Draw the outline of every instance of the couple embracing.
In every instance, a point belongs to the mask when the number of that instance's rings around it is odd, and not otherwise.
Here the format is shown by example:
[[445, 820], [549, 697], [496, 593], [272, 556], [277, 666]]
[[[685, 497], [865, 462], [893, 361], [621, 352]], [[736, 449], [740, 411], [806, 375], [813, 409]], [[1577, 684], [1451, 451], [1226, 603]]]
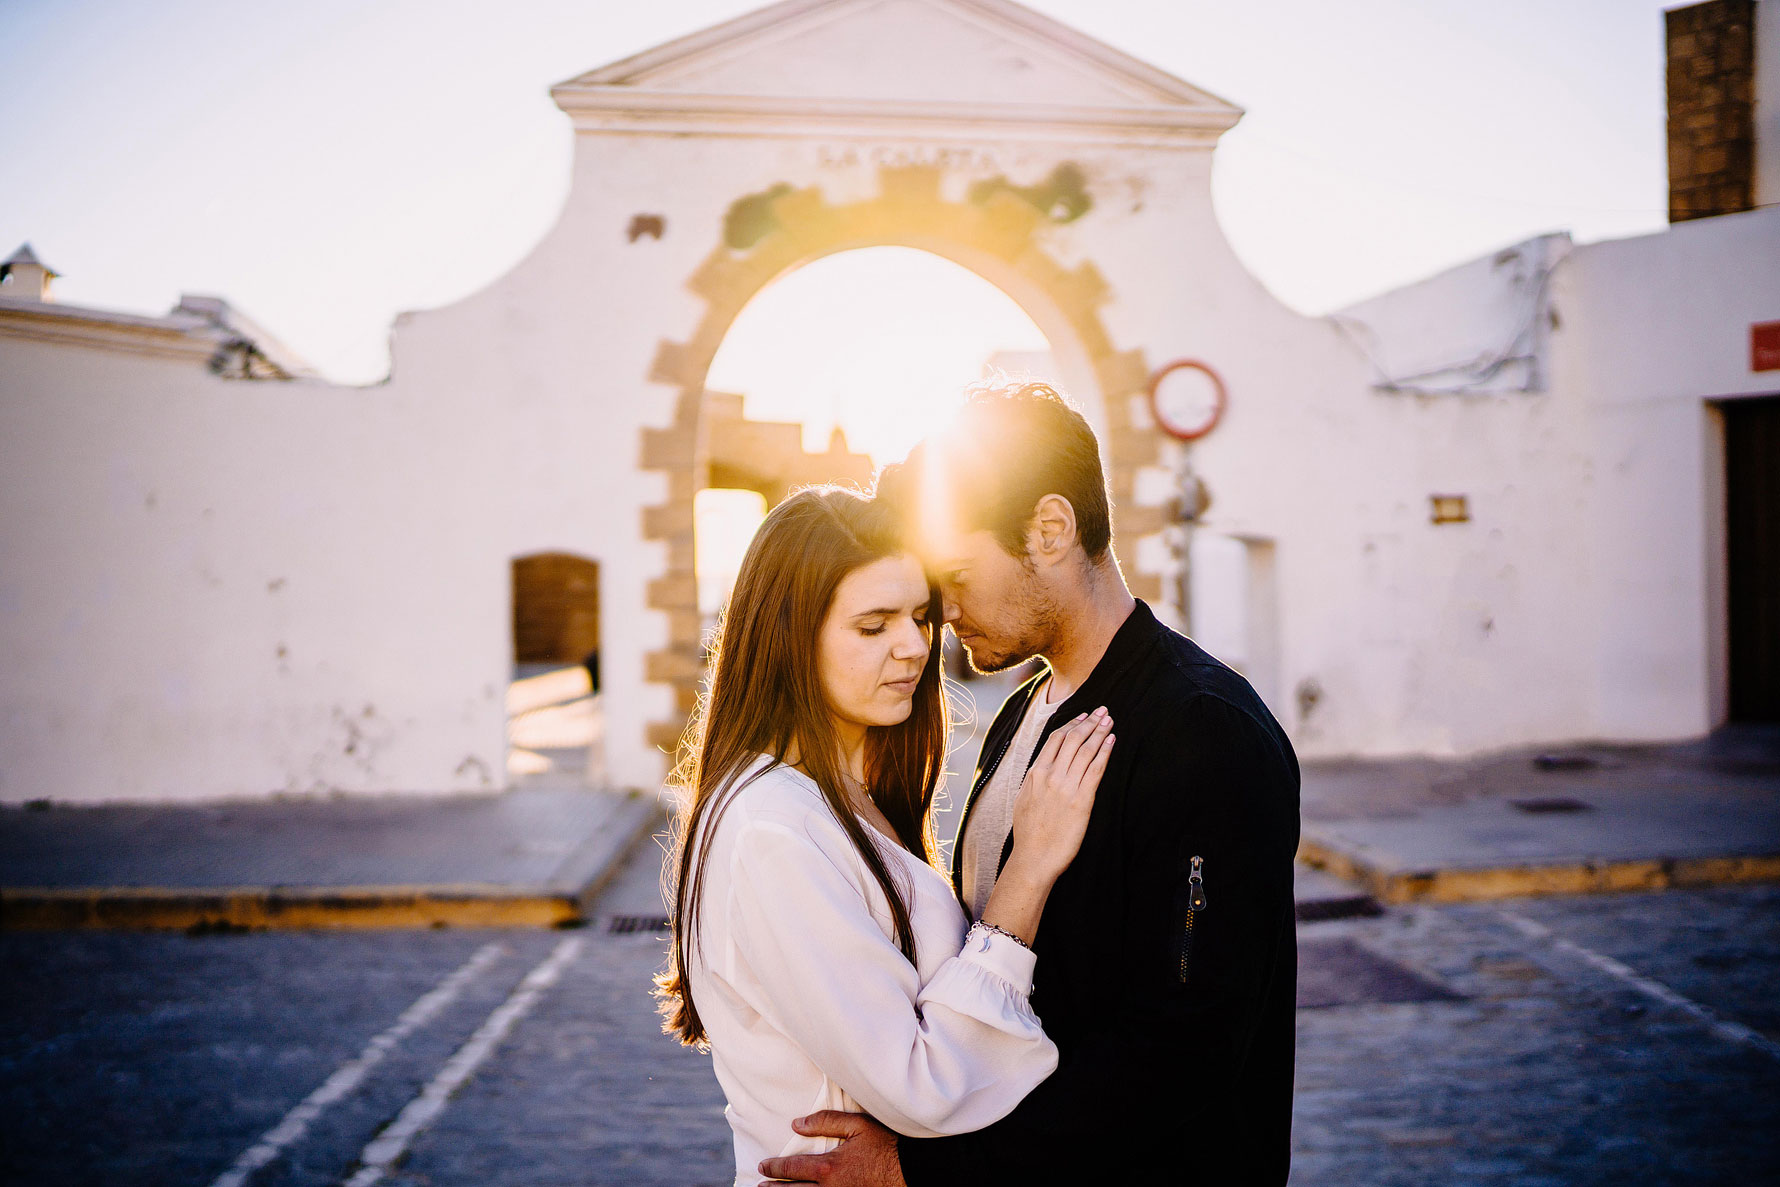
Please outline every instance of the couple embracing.
[[[1298, 767], [1289, 741], [1245, 679], [1155, 618], [1127, 589], [1111, 549], [1110, 506], [1096, 441], [1086, 421], [1051, 387], [1029, 384], [974, 391], [953, 430], [883, 471], [872, 498], [837, 489], [799, 491], [770, 512], [747, 551], [713, 648], [710, 684], [679, 773], [684, 789], [672, 890], [673, 958], [658, 982], [669, 1034], [710, 1048], [734, 1135], [738, 1185], [774, 1178], [846, 1187], [1113, 1181], [1284, 1184], [1289, 1162], [1296, 964], [1292, 866], [1298, 835]], [[945, 765], [948, 717], [938, 655], [949, 625], [979, 671], [1001, 671], [1037, 655], [1046, 663], [1003, 704], [982, 745], [949, 870], [939, 868], [929, 811]]]

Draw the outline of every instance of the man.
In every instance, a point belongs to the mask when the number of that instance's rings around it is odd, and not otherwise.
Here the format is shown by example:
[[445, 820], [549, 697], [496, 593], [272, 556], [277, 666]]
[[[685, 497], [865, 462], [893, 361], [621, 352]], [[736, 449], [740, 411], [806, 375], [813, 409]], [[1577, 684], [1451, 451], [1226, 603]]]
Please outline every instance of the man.
[[1159, 1157], [1169, 1178], [1205, 1184], [1284, 1184], [1289, 1165], [1296, 966], [1292, 865], [1298, 838], [1298, 767], [1283, 731], [1245, 679], [1157, 620], [1127, 589], [1112, 551], [1109, 502], [1095, 438], [1083, 418], [1049, 386], [1031, 384], [980, 390], [969, 398], [955, 433], [923, 443], [903, 466], [887, 468], [877, 494], [921, 522], [928, 562], [944, 598], [946, 620], [981, 671], [1000, 671], [1040, 655], [1047, 667], [1008, 697], [986, 737], [951, 864], [955, 890], [975, 918], [1011, 845], [1012, 804], [1027, 766], [1053, 728], [1104, 704], [1120, 741], [1103, 776], [1082, 850], [1051, 893], [1033, 947], [1039, 956], [1031, 1002], [1060, 1051], [1060, 1067], [1006, 1118], [979, 1132], [925, 1140], [897, 1136], [861, 1115], [827, 1112], [796, 1122], [798, 1132], [844, 1139], [830, 1153], [765, 1160], [763, 1175], [842, 1186], [1147, 1181]]

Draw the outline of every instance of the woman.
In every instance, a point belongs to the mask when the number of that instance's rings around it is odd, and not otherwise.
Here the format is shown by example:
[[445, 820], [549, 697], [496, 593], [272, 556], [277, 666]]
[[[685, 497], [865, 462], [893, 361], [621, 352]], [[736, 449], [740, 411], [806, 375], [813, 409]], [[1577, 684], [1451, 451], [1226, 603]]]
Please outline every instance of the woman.
[[817, 488], [793, 495], [768, 514], [743, 561], [713, 649], [710, 686], [678, 775], [687, 796], [679, 820], [671, 966], [658, 980], [669, 1032], [688, 1044], [709, 1045], [734, 1134], [738, 1183], [755, 1183], [760, 1159], [832, 1146], [792, 1133], [791, 1119], [824, 1108], [864, 1111], [905, 1135], [933, 1136], [981, 1128], [1004, 1116], [1055, 1067], [1057, 1056], [1028, 1003], [1035, 958], [1030, 948], [1050, 886], [1075, 854], [1114, 739], [1103, 711], [1055, 732], [1029, 772], [1016, 809], [1013, 850], [978, 922], [970, 923], [933, 858], [927, 811], [945, 765], [946, 709], [940, 681], [938, 601], [880, 508], [851, 491]]

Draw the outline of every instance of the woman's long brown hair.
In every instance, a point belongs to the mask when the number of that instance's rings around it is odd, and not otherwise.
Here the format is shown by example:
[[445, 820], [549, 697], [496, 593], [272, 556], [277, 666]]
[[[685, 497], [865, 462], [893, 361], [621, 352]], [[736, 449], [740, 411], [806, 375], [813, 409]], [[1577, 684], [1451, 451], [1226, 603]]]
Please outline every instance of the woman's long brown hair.
[[[690, 1046], [707, 1041], [687, 973], [701, 897], [708, 846], [698, 843], [715, 829], [733, 794], [720, 796], [758, 755], [783, 764], [790, 755], [813, 781], [889, 901], [897, 944], [911, 963], [916, 957], [907, 896], [851, 807], [843, 784], [839, 734], [818, 674], [819, 633], [841, 579], [860, 566], [907, 551], [891, 512], [854, 491], [833, 487], [798, 490], [771, 511], [752, 539], [711, 645], [709, 684], [686, 734], [673, 779], [683, 796], [676, 822], [671, 898], [673, 945], [668, 968], [655, 979], [666, 1031]], [[931, 862], [934, 854], [926, 814], [944, 769], [948, 723], [941, 681], [939, 601], [935, 594], [928, 606], [930, 649], [907, 720], [896, 725], [867, 729], [865, 773], [870, 794], [906, 848]]]

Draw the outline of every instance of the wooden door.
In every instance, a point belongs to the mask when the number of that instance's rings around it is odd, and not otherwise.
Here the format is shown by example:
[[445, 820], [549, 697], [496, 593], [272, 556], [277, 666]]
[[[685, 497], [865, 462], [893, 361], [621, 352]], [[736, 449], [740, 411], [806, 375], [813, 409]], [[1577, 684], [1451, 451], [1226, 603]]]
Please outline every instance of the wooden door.
[[512, 562], [512, 607], [516, 664], [558, 663], [565, 664], [584, 663], [599, 647], [598, 563], [571, 554], [547, 553], [518, 558]]

